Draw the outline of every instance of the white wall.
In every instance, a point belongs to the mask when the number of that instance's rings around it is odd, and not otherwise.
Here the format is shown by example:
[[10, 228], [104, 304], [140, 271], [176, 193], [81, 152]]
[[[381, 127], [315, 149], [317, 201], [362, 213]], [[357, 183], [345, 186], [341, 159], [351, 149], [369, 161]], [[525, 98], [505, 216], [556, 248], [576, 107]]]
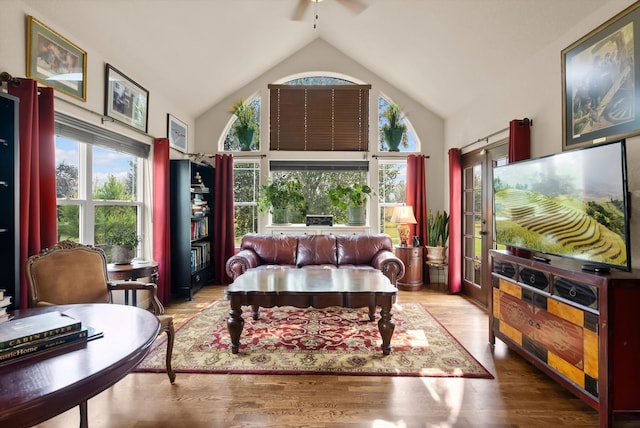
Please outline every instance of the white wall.
[[[171, 100], [164, 93], [163, 88], [147, 86], [144, 76], [136, 76], [130, 75], [110, 58], [103, 53], [95, 50], [73, 34], [73, 29], [67, 29], [58, 24], [55, 20], [32, 9], [19, 0], [1, 0], [0, 5], [0, 72], [5, 71], [16, 77], [26, 77], [26, 16], [31, 15], [87, 52], [87, 90], [86, 103], [55, 90], [55, 109], [97, 125], [104, 126], [112, 131], [129, 136], [144, 143], [151, 144], [153, 137], [167, 137], [167, 113], [171, 112], [193, 128], [193, 118], [188, 117], [182, 112], [172, 110]], [[108, 121], [103, 125], [101, 120], [104, 111], [105, 83], [105, 66], [107, 62], [149, 91], [149, 113], [147, 134], [138, 132], [125, 125]]]
[[[531, 52], [530, 62], [515, 70], [509, 70], [499, 84], [487, 88], [484, 95], [447, 120], [445, 124], [445, 136], [446, 148], [461, 147], [507, 127], [510, 120], [527, 117], [533, 119], [533, 125], [531, 129], [532, 157], [537, 157], [562, 151], [562, 90], [561, 51], [616, 15], [634, 2], [634, 0], [606, 0], [598, 12], [581, 22], [569, 23], [565, 35], [539, 52]], [[632, 266], [640, 267], [640, 167], [640, 137], [627, 139], [628, 172], [632, 211], [631, 224]], [[504, 133], [490, 139], [489, 144], [508, 135]], [[479, 143], [469, 147], [466, 151], [481, 147], [484, 143]], [[443, 182], [449, 183], [445, 175]]]

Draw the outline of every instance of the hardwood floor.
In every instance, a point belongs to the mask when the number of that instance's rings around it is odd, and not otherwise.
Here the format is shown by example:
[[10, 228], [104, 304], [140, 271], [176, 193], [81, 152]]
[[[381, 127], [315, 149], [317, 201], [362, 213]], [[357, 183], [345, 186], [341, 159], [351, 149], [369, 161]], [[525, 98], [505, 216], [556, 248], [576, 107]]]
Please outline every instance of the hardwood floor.
[[[441, 291], [424, 288], [415, 292], [399, 291], [399, 302], [414, 301], [424, 303], [431, 313], [496, 377], [492, 380], [480, 379], [342, 376], [322, 375], [318, 376], [230, 375], [177, 374], [176, 383], [171, 385], [166, 374], [132, 373], [115, 385], [89, 401], [88, 408], [91, 427], [255, 427], [368, 427], [372, 428], [431, 427], [595, 427], [598, 423], [596, 412], [511, 351], [500, 341], [493, 350], [488, 343], [488, 318], [486, 312], [461, 296], [449, 295]], [[177, 301], [166, 307], [178, 326], [214, 299], [223, 299], [223, 286], [208, 286], [199, 291], [191, 302]], [[73, 427], [79, 423], [77, 407], [46, 422], [41, 427]]]

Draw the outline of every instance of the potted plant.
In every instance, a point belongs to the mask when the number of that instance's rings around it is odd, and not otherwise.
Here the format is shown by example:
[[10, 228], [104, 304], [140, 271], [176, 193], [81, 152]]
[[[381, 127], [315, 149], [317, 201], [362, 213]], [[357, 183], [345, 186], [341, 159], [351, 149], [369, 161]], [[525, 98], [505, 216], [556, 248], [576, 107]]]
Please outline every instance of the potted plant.
[[135, 230], [124, 228], [110, 229], [106, 235], [106, 243], [111, 246], [111, 262], [115, 264], [129, 264], [135, 256], [135, 252], [141, 237], [137, 235]]
[[434, 214], [432, 210], [429, 210], [427, 216], [427, 260], [432, 263], [437, 264], [443, 264], [445, 260], [445, 252], [449, 229], [449, 217], [447, 211], [438, 211]]
[[381, 128], [383, 138], [387, 145], [389, 151], [399, 151], [400, 144], [406, 147], [408, 143], [407, 129], [406, 125], [402, 122], [402, 112], [399, 106], [394, 103], [390, 103], [388, 107], [384, 110], [383, 114], [387, 121]]
[[332, 205], [344, 210], [348, 208], [348, 225], [362, 225], [366, 224], [365, 205], [367, 199], [373, 192], [371, 188], [365, 184], [354, 183], [352, 186], [345, 186], [339, 185], [334, 188], [329, 190], [329, 195]]
[[284, 224], [288, 223], [288, 217], [289, 209], [293, 208], [305, 216], [308, 206], [301, 190], [301, 186], [298, 181], [292, 180], [285, 175], [260, 187], [260, 199], [257, 201], [260, 213], [271, 212], [273, 216], [272, 224]]
[[247, 151], [251, 150], [253, 141], [254, 134], [258, 131], [258, 126], [256, 122], [256, 109], [244, 99], [242, 99], [232, 107], [231, 111], [237, 118], [237, 119], [232, 126], [235, 135], [242, 151]]

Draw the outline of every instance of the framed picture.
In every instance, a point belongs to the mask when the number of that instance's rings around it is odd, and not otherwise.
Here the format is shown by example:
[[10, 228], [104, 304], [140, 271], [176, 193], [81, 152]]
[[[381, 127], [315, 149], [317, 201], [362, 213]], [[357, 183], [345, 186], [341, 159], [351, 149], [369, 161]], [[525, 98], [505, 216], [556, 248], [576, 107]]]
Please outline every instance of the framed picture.
[[168, 114], [167, 125], [167, 134], [169, 141], [171, 147], [176, 149], [182, 152], [187, 152], [188, 134], [188, 125], [170, 114]]
[[52, 87], [66, 94], [86, 102], [86, 80], [87, 58], [86, 52], [42, 23], [32, 16], [27, 17], [27, 54], [26, 61], [27, 67], [26, 76], [34, 79], [44, 85]]
[[117, 120], [146, 133], [148, 124], [148, 114], [149, 92], [109, 64], [106, 64], [105, 81], [105, 105], [104, 114], [107, 116]]
[[563, 117], [563, 150], [640, 134], [640, 36], [640, 3], [635, 3], [562, 51]]

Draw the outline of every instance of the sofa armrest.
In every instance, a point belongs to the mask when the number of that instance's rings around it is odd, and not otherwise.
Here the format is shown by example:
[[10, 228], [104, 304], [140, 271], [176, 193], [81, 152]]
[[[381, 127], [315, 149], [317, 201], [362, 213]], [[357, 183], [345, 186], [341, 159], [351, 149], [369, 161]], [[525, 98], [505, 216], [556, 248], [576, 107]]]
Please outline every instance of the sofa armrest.
[[260, 259], [255, 251], [251, 249], [243, 249], [227, 260], [226, 265], [226, 274], [234, 280], [241, 275], [248, 269], [256, 267], [260, 265]]
[[405, 268], [404, 264], [392, 251], [386, 250], [381, 250], [373, 257], [371, 264], [374, 268], [379, 269], [384, 275], [388, 277], [391, 283], [396, 287], [397, 280], [401, 279], [405, 274]]

